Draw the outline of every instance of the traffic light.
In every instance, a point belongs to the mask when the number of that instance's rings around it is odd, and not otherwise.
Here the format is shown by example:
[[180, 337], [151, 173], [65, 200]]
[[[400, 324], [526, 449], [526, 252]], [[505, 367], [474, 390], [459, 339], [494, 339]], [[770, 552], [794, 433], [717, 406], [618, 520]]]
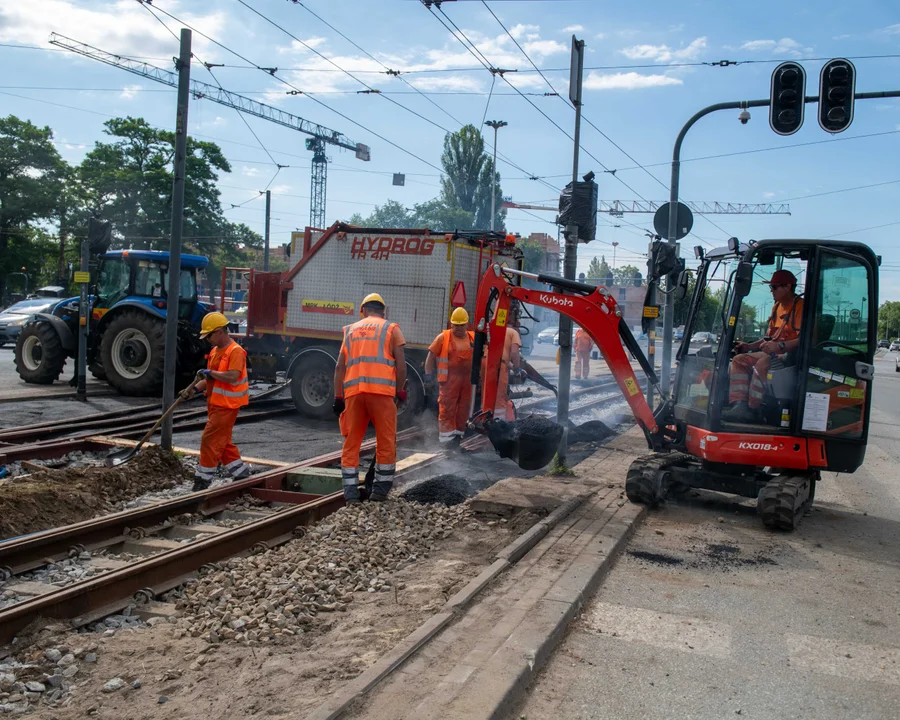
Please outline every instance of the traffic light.
[[854, 113], [854, 103], [856, 72], [853, 63], [845, 59], [839, 58], [828, 61], [822, 68], [820, 78], [818, 121], [822, 129], [830, 133], [838, 133], [847, 129], [852, 122]]
[[806, 73], [803, 67], [795, 62], [784, 62], [777, 66], [772, 74], [771, 85], [769, 123], [771, 127], [777, 134], [785, 136], [796, 133], [802, 125], [804, 120]]

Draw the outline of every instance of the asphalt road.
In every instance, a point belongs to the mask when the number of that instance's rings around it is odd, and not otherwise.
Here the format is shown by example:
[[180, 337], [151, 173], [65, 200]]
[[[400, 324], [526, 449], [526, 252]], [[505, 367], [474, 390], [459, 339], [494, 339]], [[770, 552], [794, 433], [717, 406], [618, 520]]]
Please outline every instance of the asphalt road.
[[900, 717], [900, 488], [896, 478], [900, 453], [900, 373], [895, 373], [894, 354], [876, 360], [875, 395], [866, 464], [853, 475], [828, 475], [819, 485], [815, 507], [795, 534], [769, 532], [761, 526], [751, 503], [735, 504], [724, 495], [702, 494], [651, 513], [536, 683], [514, 718], [578, 718], [631, 719], [815, 718], [819, 720], [883, 720]]

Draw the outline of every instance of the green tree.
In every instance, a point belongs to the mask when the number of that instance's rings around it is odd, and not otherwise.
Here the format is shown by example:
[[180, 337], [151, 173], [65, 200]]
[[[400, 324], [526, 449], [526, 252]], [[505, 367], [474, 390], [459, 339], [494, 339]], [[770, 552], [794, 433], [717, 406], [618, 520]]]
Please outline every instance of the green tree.
[[[174, 133], [152, 127], [144, 119], [128, 117], [109, 120], [105, 124], [105, 133], [116, 140], [109, 143], [97, 143], [84, 159], [78, 169], [78, 178], [88, 196], [91, 208], [96, 214], [112, 221], [115, 243], [124, 247], [167, 249], [171, 212], [174, 147]], [[229, 245], [235, 230], [223, 219], [217, 184], [219, 171], [230, 172], [230, 165], [217, 145], [188, 137], [187, 145], [184, 224], [184, 237], [217, 238]]]
[[465, 211], [473, 216], [473, 229], [485, 230], [491, 227], [491, 198], [493, 194], [497, 211], [495, 219], [495, 230], [504, 231], [506, 211], [501, 209], [502, 197], [499, 174], [494, 168], [492, 158], [485, 152], [483, 135], [474, 125], [466, 125], [457, 132], [446, 135], [441, 161], [446, 177], [441, 179], [442, 189], [441, 198], [447, 207]]
[[400, 202], [389, 199], [384, 205], [376, 206], [372, 214], [365, 218], [359, 213], [353, 214], [348, 223], [360, 227], [383, 228], [405, 228], [412, 227], [414, 213], [409, 212]]
[[549, 271], [552, 275], [559, 272], [559, 260], [557, 256], [556, 260], [556, 266], [548, 268], [546, 260], [548, 254], [543, 246], [537, 241], [525, 239], [518, 242], [517, 247], [523, 251], [523, 270], [527, 272], [538, 273], [545, 273]]
[[886, 301], [879, 306], [878, 317], [878, 330], [879, 338], [890, 339], [894, 339], [900, 336], [900, 302], [896, 301]]
[[599, 262], [595, 256], [591, 262], [586, 277], [589, 279], [599, 280], [606, 285], [612, 285], [614, 277], [610, 267], [605, 260], [605, 256], [601, 256]]
[[630, 265], [626, 265], [613, 270], [614, 284], [620, 286], [628, 286], [633, 285], [640, 286], [643, 282], [643, 276], [637, 267]]
[[36, 232], [35, 225], [42, 222], [50, 222], [58, 217], [67, 165], [59, 155], [52, 143], [53, 134], [49, 127], [40, 128], [26, 120], [11, 115], [0, 119], [0, 299], [5, 295], [7, 273], [19, 271], [33, 259], [31, 244]]

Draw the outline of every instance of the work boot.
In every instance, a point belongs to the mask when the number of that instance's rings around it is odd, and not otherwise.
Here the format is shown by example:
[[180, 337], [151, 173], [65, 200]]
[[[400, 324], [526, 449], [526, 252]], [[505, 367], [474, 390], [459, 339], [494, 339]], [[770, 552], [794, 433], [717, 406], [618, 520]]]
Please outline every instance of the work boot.
[[206, 479], [199, 477], [195, 477], [194, 482], [192, 489], [192, 492], [197, 492], [205, 490], [209, 488], [211, 484], [211, 480]]
[[750, 408], [749, 404], [745, 401], [740, 401], [733, 404], [722, 413], [722, 420], [726, 422], [746, 424], [757, 422], [759, 418], [759, 413], [757, 409]]

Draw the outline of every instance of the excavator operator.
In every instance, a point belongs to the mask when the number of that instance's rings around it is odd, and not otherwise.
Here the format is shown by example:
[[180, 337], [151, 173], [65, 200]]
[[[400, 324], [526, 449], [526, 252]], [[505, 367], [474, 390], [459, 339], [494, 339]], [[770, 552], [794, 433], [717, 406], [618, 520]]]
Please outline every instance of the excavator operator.
[[451, 314], [451, 328], [440, 333], [431, 344], [425, 363], [425, 385], [432, 385], [436, 374], [439, 387], [439, 442], [444, 445], [461, 439], [466, 429], [472, 390], [470, 378], [473, 356], [474, 332], [467, 330], [469, 315], [463, 307], [457, 307]]
[[799, 345], [799, 337], [803, 312], [803, 299], [796, 294], [797, 280], [792, 272], [783, 269], [775, 272], [768, 282], [772, 293], [774, 304], [770, 318], [766, 337], [751, 343], [738, 342], [735, 347], [737, 353], [730, 368], [730, 379], [729, 408], [724, 411], [722, 417], [726, 422], [751, 423], [758, 421], [765, 388], [765, 380], [773, 357], [783, 359], [785, 353], [796, 349]]

